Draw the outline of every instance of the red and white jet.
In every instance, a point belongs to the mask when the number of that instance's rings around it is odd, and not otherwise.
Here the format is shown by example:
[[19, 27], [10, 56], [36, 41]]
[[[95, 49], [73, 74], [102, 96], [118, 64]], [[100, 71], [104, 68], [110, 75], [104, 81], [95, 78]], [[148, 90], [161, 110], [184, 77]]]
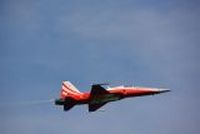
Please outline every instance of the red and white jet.
[[87, 92], [83, 93], [78, 90], [73, 84], [68, 81], [63, 81], [60, 95], [60, 98], [55, 100], [55, 105], [61, 105], [64, 107], [64, 111], [66, 111], [70, 110], [73, 106], [78, 105], [84, 104], [88, 104], [88, 108], [89, 112], [93, 112], [95, 111], [104, 105], [109, 102], [115, 101], [130, 97], [144, 96], [148, 95], [152, 95], [162, 93], [168, 92], [171, 90], [165, 89], [154, 88], [140, 87], [129, 87], [121, 86], [109, 88], [105, 89], [105, 88], [101, 86], [106, 84], [96, 84], [92, 85], [91, 92]]

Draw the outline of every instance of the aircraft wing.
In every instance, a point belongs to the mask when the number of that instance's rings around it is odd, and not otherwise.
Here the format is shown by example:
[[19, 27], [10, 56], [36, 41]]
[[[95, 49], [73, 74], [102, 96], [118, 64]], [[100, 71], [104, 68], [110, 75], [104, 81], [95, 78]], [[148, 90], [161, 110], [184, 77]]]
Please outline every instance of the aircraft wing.
[[106, 89], [101, 86], [101, 84], [94, 84], [96, 85], [92, 85], [92, 88], [90, 94], [90, 102], [88, 108], [89, 108], [89, 112], [91, 112], [95, 111], [107, 103], [108, 102], [102, 102], [102, 100], [101, 95], [110, 93], [106, 90]]
[[100, 85], [102, 84], [94, 84], [96, 85], [92, 85], [92, 89], [91, 90], [90, 95], [93, 96], [101, 94], [105, 94], [109, 92], [104, 88]]
[[93, 112], [100, 108], [101, 107], [107, 103], [105, 102], [106, 103], [94, 104], [89, 104], [89, 112]]

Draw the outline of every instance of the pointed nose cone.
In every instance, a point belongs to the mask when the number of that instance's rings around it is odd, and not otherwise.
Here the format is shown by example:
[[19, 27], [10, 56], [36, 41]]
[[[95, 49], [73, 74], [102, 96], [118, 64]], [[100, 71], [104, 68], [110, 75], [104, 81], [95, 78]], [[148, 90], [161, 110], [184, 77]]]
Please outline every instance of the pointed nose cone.
[[162, 93], [171, 92], [171, 90], [169, 89], [160, 89], [159, 88], [158, 93]]

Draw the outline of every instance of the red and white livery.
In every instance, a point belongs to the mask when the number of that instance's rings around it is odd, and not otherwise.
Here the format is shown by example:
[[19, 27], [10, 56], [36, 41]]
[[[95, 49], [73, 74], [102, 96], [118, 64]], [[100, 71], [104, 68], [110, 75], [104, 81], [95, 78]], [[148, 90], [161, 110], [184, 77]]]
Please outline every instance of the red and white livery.
[[96, 84], [92, 85], [91, 91], [83, 93], [78, 90], [71, 82], [67, 81], [63, 81], [60, 95], [60, 98], [55, 100], [55, 104], [57, 105], [61, 105], [64, 107], [64, 111], [66, 111], [70, 110], [73, 106], [78, 105], [84, 104], [88, 104], [88, 108], [89, 112], [93, 112], [95, 111], [104, 105], [109, 102], [120, 100], [125, 98], [132, 97], [142, 96], [158, 94], [168, 92], [171, 90], [165, 89], [154, 88], [140, 87], [133, 87], [129, 86], [129, 87], [122, 86], [109, 88], [105, 89], [105, 88], [101, 86], [106, 84]]

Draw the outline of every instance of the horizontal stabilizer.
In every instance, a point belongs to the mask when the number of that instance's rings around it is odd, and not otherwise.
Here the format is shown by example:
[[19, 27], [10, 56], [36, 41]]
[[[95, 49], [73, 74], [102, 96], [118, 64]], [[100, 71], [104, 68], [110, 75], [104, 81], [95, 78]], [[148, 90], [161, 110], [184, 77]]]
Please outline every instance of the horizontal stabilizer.
[[64, 111], [68, 111], [69, 110], [75, 105], [76, 105], [76, 101], [72, 98], [69, 97], [65, 99], [64, 105], [63, 109], [64, 107]]
[[75, 104], [68, 104], [63, 106], [63, 110], [66, 111], [70, 110], [74, 105]]

